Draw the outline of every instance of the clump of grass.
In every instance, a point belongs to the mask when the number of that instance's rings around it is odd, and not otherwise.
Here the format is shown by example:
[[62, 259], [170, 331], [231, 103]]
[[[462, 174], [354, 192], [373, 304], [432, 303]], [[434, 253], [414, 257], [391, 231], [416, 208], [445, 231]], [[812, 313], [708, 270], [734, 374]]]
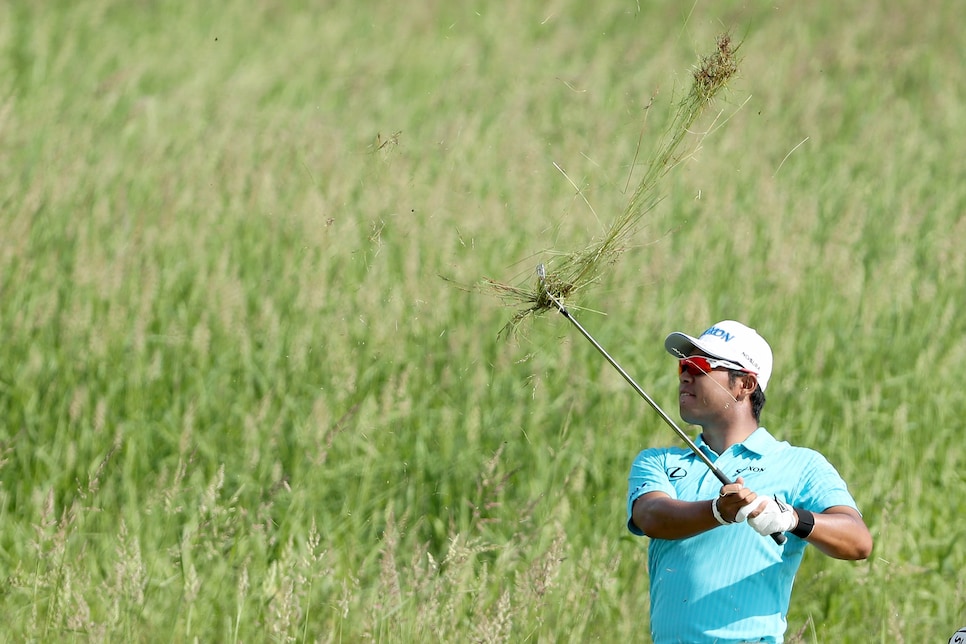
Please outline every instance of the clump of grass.
[[717, 37], [715, 50], [693, 69], [691, 89], [678, 104], [672, 120], [622, 215], [615, 220], [603, 237], [594, 241], [586, 249], [560, 255], [556, 265], [548, 260], [546, 279], [530, 285], [518, 286], [484, 278], [480, 286], [483, 291], [497, 296], [512, 305], [522, 307], [502, 329], [501, 335], [511, 335], [528, 316], [556, 308], [549, 294], [562, 301], [599, 281], [607, 268], [617, 261], [641, 227], [644, 218], [663, 198], [658, 188], [659, 180], [699, 147], [701, 138], [692, 136], [692, 127], [713, 100], [739, 72], [737, 52], [740, 47], [726, 32]]

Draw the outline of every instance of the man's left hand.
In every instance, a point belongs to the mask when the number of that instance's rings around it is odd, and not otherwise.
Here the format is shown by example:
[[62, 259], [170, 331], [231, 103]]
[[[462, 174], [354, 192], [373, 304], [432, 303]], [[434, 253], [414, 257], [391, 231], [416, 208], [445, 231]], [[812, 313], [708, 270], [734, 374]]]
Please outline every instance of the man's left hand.
[[765, 502], [758, 505], [756, 512], [752, 512], [747, 519], [748, 524], [763, 536], [768, 536], [774, 533], [781, 533], [793, 529], [797, 524], [797, 519], [793, 508], [776, 498], [768, 498]]

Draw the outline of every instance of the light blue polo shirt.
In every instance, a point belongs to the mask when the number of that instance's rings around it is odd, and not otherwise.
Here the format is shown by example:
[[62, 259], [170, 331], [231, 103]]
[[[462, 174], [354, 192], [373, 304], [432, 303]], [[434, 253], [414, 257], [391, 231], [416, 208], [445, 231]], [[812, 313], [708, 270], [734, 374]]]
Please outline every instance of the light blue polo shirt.
[[[784, 547], [760, 535], [745, 522], [724, 526], [681, 540], [650, 539], [648, 558], [651, 632], [654, 644], [702, 642], [782, 642], [793, 583], [807, 542], [788, 533]], [[743, 477], [746, 486], [760, 495], [777, 496], [786, 503], [818, 513], [830, 507], [841, 505], [857, 508], [854, 500], [838, 472], [819, 452], [777, 441], [763, 426], [742, 443], [732, 446], [719, 457], [699, 437], [695, 444], [732, 480]], [[646, 492], [661, 491], [676, 499], [687, 501], [708, 501], [718, 494], [722, 484], [699, 458], [687, 448], [644, 449], [636, 458], [630, 470], [627, 506], [627, 528], [636, 535], [644, 535], [631, 521], [633, 502]]]

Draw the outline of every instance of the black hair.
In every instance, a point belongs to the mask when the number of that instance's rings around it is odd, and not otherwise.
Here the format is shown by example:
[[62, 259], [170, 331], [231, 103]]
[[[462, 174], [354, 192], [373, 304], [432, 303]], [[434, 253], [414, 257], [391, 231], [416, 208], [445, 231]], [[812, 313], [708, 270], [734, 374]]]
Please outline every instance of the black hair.
[[[751, 410], [756, 422], [760, 422], [760, 415], [766, 401], [765, 394], [760, 385], [757, 385], [755, 390], [752, 394], [750, 399], [752, 408]], [[739, 377], [743, 377], [749, 374], [740, 370], [729, 370], [729, 385], [733, 386]]]

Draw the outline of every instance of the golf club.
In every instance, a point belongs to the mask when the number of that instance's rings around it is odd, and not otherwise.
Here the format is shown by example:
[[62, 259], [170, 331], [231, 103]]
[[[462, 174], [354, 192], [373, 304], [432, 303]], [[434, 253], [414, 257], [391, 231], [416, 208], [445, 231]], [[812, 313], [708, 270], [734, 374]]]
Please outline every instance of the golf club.
[[[548, 289], [546, 283], [546, 271], [542, 263], [537, 266], [537, 274], [544, 293], [564, 317], [568, 319], [580, 332], [604, 357], [646, 402], [652, 407], [665, 422], [688, 446], [692, 451], [709, 469], [723, 485], [729, 485], [733, 483], [697, 446], [694, 442], [673, 420], [636, 382], [618, 363], [569, 312], [564, 306]], [[769, 536], [779, 545], [785, 544], [786, 538], [784, 534], [776, 532]]]

